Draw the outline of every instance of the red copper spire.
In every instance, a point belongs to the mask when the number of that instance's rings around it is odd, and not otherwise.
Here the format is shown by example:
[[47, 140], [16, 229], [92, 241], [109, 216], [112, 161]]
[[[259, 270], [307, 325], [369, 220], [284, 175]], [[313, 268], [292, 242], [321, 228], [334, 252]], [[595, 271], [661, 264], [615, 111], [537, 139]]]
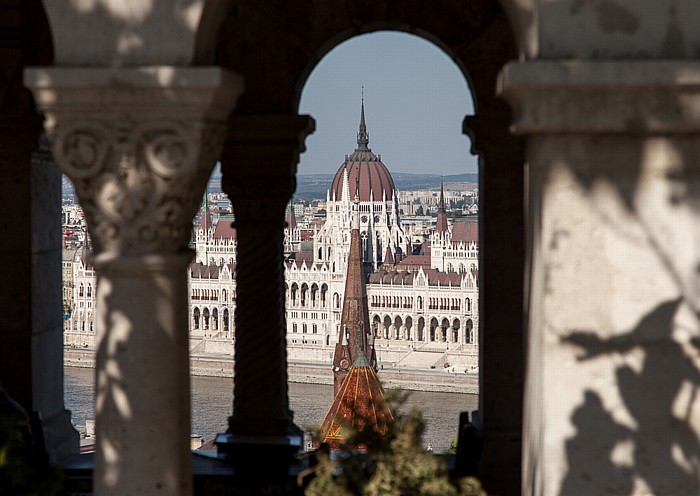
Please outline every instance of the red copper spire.
[[369, 314], [362, 255], [362, 249], [359, 228], [359, 206], [358, 185], [356, 185], [355, 198], [353, 212], [353, 222], [346, 274], [345, 290], [342, 309], [339, 339], [336, 346], [333, 364], [334, 376], [334, 388], [337, 392], [350, 367], [361, 355], [366, 357], [372, 366], [376, 366], [376, 356], [373, 346], [373, 339], [369, 322]]

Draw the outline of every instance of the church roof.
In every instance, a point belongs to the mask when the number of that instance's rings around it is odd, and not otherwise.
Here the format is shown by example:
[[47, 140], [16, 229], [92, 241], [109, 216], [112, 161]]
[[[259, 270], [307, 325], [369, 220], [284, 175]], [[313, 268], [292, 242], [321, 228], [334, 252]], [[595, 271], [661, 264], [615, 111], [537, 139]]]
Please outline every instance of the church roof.
[[[321, 434], [322, 442], [328, 443], [332, 449], [338, 449], [343, 441], [354, 431], [369, 427], [382, 434], [386, 433], [387, 425], [394, 420], [394, 415], [384, 396], [384, 390], [374, 369], [362, 352], [355, 361], [343, 381], [321, 425]], [[360, 446], [355, 448], [364, 448]]]

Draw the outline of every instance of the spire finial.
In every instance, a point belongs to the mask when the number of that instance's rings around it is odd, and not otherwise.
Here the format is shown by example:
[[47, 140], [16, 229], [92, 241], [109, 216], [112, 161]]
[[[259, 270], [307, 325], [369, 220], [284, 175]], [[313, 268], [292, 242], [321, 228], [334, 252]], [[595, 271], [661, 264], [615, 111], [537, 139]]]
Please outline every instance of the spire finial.
[[369, 134], [366, 129], [364, 107], [364, 86], [362, 86], [361, 112], [361, 116], [359, 128], [357, 135], [358, 150], [368, 150]]

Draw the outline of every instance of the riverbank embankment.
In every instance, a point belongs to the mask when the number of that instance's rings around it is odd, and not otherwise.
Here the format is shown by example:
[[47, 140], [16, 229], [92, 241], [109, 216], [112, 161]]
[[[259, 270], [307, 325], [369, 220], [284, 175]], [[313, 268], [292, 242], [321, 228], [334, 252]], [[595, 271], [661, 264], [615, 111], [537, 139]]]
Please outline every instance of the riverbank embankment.
[[[378, 374], [385, 388], [422, 391], [478, 394], [478, 374], [455, 373], [445, 369], [428, 371], [415, 369], [395, 367], [383, 367]], [[231, 356], [217, 355], [190, 355], [190, 368], [192, 376], [199, 376], [233, 378], [234, 361]], [[334, 382], [329, 365], [323, 364], [296, 362], [288, 362], [288, 381], [295, 383], [318, 384], [330, 385]], [[64, 352], [64, 365], [72, 367], [95, 368], [95, 351], [90, 349], [65, 347]]]

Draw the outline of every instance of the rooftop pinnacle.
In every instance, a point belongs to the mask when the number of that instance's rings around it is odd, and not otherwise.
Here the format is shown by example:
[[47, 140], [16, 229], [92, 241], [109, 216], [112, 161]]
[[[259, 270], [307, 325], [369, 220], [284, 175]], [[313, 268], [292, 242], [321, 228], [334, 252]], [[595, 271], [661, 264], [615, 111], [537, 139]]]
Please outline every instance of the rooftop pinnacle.
[[369, 134], [366, 129], [364, 109], [364, 97], [362, 94], [361, 115], [359, 129], [357, 135], [357, 143], [358, 147], [357, 150], [369, 150], [368, 146], [369, 140]]

